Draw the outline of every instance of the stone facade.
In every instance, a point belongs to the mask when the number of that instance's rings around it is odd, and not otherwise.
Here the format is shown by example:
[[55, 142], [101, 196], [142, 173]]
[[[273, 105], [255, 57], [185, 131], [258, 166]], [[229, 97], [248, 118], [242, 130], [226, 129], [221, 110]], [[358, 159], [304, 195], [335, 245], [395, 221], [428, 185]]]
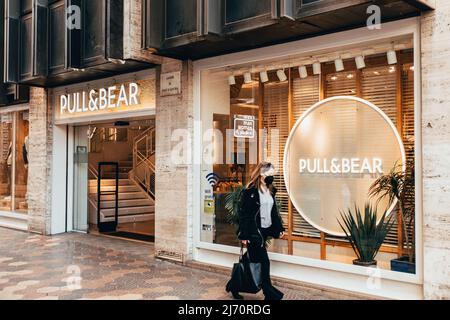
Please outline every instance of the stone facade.
[[[175, 129], [187, 130], [192, 137], [193, 131], [193, 74], [192, 63], [171, 60], [167, 62], [160, 66], [157, 73], [156, 122], [156, 186], [157, 194], [155, 212], [155, 245], [156, 253], [161, 250], [171, 253], [181, 254], [186, 261], [191, 255], [192, 231], [192, 222], [191, 203], [193, 199], [190, 185], [192, 170], [192, 166], [189, 162], [180, 164], [173, 163], [171, 156], [173, 146], [180, 142], [172, 142], [172, 135]], [[159, 97], [160, 85], [160, 73], [166, 73], [182, 71], [182, 95]], [[192, 146], [191, 140], [187, 141], [188, 149]]]
[[142, 41], [143, 37], [142, 32], [145, 21], [143, 21], [143, 16], [142, 12], [143, 0], [125, 0], [124, 3], [124, 59], [130, 59], [157, 64], [161, 64], [164, 58], [154, 55], [149, 51], [142, 49], [144, 47]]
[[426, 299], [450, 299], [450, 124], [450, 4], [449, 0], [436, 0], [436, 10], [422, 15], [422, 116], [423, 138], [423, 192], [424, 202], [423, 206], [424, 218], [423, 234], [424, 238], [424, 295]]
[[30, 232], [38, 233], [47, 235], [51, 233], [51, 179], [52, 133], [52, 116], [51, 111], [48, 107], [47, 93], [45, 89], [32, 87], [30, 93], [30, 104], [29, 118], [30, 122], [29, 141], [29, 173], [28, 182], [29, 220], [28, 227]]

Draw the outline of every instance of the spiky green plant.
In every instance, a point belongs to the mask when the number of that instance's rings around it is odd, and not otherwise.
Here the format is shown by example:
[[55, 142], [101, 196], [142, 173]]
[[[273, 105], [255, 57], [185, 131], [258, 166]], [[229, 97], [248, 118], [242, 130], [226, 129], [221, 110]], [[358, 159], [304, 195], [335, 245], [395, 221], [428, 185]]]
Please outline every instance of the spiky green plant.
[[338, 220], [339, 224], [344, 232], [360, 262], [367, 263], [374, 262], [377, 255], [389, 231], [393, 224], [392, 217], [386, 218], [387, 212], [385, 211], [378, 224], [377, 212], [376, 208], [374, 208], [369, 204], [365, 204], [364, 217], [357, 205], [356, 204], [353, 212], [351, 208], [345, 212], [341, 212], [341, 216], [342, 222]]
[[240, 226], [239, 225], [239, 206], [242, 192], [245, 188], [243, 186], [240, 186], [233, 188], [232, 192], [231, 192], [225, 196], [225, 208], [228, 212], [227, 219], [230, 224], [236, 227]]
[[[414, 203], [410, 203], [407, 199], [414, 199], [415, 187], [415, 169], [413, 161], [409, 161], [406, 165], [406, 170], [404, 170], [403, 165], [396, 163], [389, 173], [378, 178], [372, 185], [369, 190], [369, 197], [373, 198], [377, 198], [377, 206], [381, 200], [387, 198], [390, 204], [394, 203], [395, 200], [398, 200], [398, 205], [401, 217], [401, 222], [407, 250], [408, 257], [410, 262], [413, 262], [415, 257], [415, 243], [414, 234], [415, 212]], [[409, 230], [414, 230], [410, 236]]]

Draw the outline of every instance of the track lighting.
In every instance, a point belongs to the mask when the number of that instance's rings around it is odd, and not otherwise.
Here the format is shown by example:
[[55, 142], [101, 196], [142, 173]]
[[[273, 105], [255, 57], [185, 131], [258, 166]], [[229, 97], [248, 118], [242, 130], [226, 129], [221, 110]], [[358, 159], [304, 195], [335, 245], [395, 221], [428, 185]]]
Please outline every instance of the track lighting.
[[395, 50], [391, 50], [387, 52], [387, 57], [389, 66], [390, 65], [397, 64], [398, 60], [397, 59], [397, 55]]
[[232, 86], [230, 85], [235, 85], [236, 83], [236, 79], [234, 75], [230, 75], [228, 78], [229, 85]]
[[365, 60], [363, 56], [358, 56], [355, 58], [356, 66], [358, 70], [363, 69], [366, 67]]
[[300, 66], [299, 69], [300, 78], [303, 79], [307, 78], [308, 76], [308, 74], [306, 66], [302, 65], [304, 66]]
[[320, 75], [321, 73], [321, 63], [319, 62], [317, 62], [313, 64], [313, 71], [314, 75]]
[[260, 79], [261, 83], [265, 83], [269, 81], [269, 79], [268, 74], [266, 70], [262, 71], [260, 73]]
[[335, 60], [335, 64], [336, 72], [340, 72], [345, 70], [344, 66], [344, 62], [343, 62], [342, 58], [339, 58]]
[[249, 84], [252, 83], [252, 76], [250, 72], [246, 72], [245, 74], [244, 72], [244, 82], [245, 84]]
[[283, 82], [287, 80], [287, 77], [284, 70], [282, 69], [281, 69], [277, 71], [277, 76], [281, 83], [282, 82]]

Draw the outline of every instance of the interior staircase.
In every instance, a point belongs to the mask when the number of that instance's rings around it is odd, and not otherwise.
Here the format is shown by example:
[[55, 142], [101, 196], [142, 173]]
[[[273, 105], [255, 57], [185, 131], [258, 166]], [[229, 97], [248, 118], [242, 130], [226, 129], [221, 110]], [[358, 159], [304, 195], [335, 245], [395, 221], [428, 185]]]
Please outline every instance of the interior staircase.
[[[135, 140], [133, 151], [126, 160], [119, 162], [119, 179], [118, 202], [119, 224], [141, 222], [154, 220], [155, 208], [154, 181], [154, 151], [145, 150], [145, 160], [141, 156], [144, 151], [139, 144], [147, 135], [151, 141], [155, 130], [147, 130]], [[91, 178], [89, 181], [89, 220], [91, 225], [97, 225], [97, 220], [98, 196], [97, 194], [98, 174], [97, 169], [90, 165], [89, 169]], [[102, 222], [109, 222], [115, 220], [115, 194], [105, 194], [101, 195], [100, 212], [100, 218]], [[102, 169], [101, 190], [102, 193], [115, 192], [115, 182], [116, 173], [113, 168], [106, 167]], [[150, 149], [154, 148], [150, 145]]]

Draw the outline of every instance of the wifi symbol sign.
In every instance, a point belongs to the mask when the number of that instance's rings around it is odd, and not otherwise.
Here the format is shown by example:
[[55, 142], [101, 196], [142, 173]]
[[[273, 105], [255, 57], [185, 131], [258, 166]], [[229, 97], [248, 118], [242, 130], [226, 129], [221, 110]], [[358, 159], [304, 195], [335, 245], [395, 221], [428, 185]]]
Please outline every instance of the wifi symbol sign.
[[212, 187], [216, 186], [218, 182], [219, 182], [221, 178], [217, 174], [213, 173], [211, 173], [206, 176], [206, 177], [208, 181]]

